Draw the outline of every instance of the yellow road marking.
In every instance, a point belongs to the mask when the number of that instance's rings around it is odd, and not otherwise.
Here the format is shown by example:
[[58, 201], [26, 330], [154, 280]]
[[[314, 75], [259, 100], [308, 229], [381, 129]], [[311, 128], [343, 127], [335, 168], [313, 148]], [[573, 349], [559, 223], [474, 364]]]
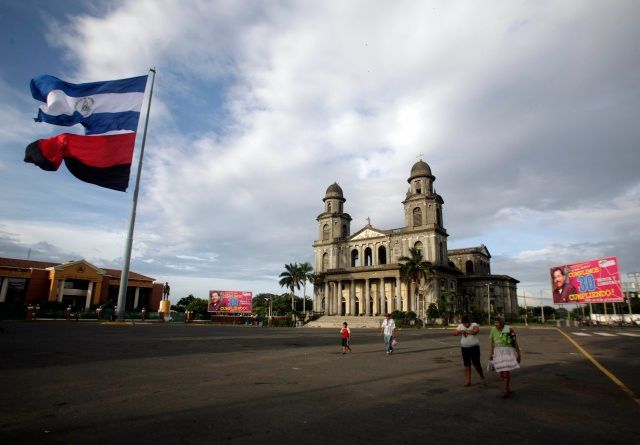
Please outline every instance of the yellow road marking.
[[560, 329], [557, 328], [555, 329], [568, 339], [576, 348], [604, 374], [612, 381], [618, 386], [626, 393], [640, 406], [640, 399], [619, 379], [615, 375], [609, 371], [602, 365], [583, 348], [575, 341], [568, 335]]

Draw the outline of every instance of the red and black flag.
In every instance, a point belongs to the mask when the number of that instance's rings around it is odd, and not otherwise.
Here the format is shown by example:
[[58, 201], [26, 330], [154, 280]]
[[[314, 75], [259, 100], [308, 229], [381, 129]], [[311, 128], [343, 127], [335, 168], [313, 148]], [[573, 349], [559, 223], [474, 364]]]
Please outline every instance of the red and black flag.
[[85, 136], [66, 133], [47, 139], [41, 139], [28, 145], [25, 154], [24, 161], [32, 163], [47, 171], [57, 171], [63, 159], [69, 171], [77, 178], [83, 181], [119, 191], [126, 191], [129, 181], [130, 171], [134, 148], [136, 133], [131, 132], [119, 134], [96, 136]]

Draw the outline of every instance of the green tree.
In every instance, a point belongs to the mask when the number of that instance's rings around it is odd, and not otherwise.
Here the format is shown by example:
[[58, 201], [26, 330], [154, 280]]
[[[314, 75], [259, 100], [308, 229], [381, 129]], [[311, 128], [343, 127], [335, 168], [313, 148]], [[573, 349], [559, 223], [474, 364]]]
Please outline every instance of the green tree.
[[279, 297], [278, 296], [270, 293], [260, 293], [255, 296], [252, 301], [252, 310], [256, 315], [265, 317], [268, 316], [269, 302], [273, 303], [274, 299]]
[[566, 308], [562, 307], [557, 309], [556, 310], [556, 315], [558, 318], [565, 319], [568, 317], [569, 312]]
[[476, 308], [471, 311], [471, 321], [480, 324], [485, 317], [483, 311], [479, 309]]
[[274, 316], [281, 315], [285, 315], [291, 312], [290, 303], [290, 295], [286, 293], [275, 297], [272, 302], [272, 308]]
[[299, 265], [296, 263], [290, 263], [285, 265], [285, 270], [279, 275], [280, 279], [279, 284], [282, 287], [286, 287], [290, 289], [291, 295], [291, 311], [294, 312], [295, 310], [295, 289], [300, 289], [300, 285], [302, 281], [302, 279]]
[[417, 306], [417, 299], [415, 298], [417, 294], [417, 287], [422, 279], [426, 280], [429, 272], [431, 270], [432, 264], [424, 259], [421, 249], [413, 247], [409, 249], [409, 256], [402, 256], [397, 260], [400, 264], [400, 275], [402, 281], [413, 286], [409, 286], [410, 292], [410, 301], [415, 301], [412, 305], [415, 309]]
[[175, 306], [176, 310], [183, 312], [185, 311], [187, 306], [193, 301], [197, 299], [191, 294], [186, 297], [181, 298], [176, 304]]
[[430, 303], [427, 310], [427, 317], [434, 320], [438, 318], [439, 317], [439, 313], [438, 306], [434, 303]]
[[195, 298], [189, 302], [185, 309], [193, 312], [197, 317], [201, 319], [206, 318], [208, 311], [207, 312], [208, 306], [208, 300], [199, 298]]
[[306, 286], [307, 282], [313, 283], [314, 278], [313, 267], [307, 262], [299, 264], [299, 272], [303, 289], [303, 307], [302, 309], [303, 313], [306, 312]]

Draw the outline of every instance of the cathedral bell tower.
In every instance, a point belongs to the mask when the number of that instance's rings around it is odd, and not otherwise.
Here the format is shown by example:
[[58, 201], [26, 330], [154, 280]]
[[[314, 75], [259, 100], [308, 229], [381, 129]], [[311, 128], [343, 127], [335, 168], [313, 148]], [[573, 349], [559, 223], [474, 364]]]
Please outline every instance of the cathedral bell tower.
[[324, 211], [317, 217], [319, 232], [318, 239], [320, 243], [329, 243], [346, 238], [350, 233], [350, 223], [352, 218], [349, 214], [345, 213], [343, 207], [346, 200], [343, 196], [343, 192], [341, 188], [336, 182], [329, 186], [323, 199], [324, 205]]
[[446, 253], [446, 240], [448, 235], [444, 227], [442, 207], [444, 203], [443, 198], [434, 191], [433, 183], [436, 178], [432, 174], [431, 169], [426, 162], [420, 160], [413, 165], [408, 182], [410, 186], [403, 203], [405, 214], [405, 226], [410, 231], [420, 232], [426, 235], [429, 240], [426, 257], [436, 264], [446, 265], [448, 260]]

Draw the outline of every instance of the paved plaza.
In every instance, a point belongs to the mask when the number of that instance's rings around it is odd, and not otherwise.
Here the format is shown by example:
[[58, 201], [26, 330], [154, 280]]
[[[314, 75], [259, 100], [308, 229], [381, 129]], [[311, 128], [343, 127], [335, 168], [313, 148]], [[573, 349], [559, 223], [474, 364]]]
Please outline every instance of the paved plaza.
[[[171, 324], [101, 324], [90, 322], [3, 322], [6, 332], [0, 335], [0, 439], [5, 443], [151, 443], [313, 444], [342, 443], [368, 444], [475, 443], [551, 444], [596, 443], [605, 444], [638, 443], [640, 404], [632, 396], [640, 394], [640, 330], [631, 328], [542, 329], [516, 328], [523, 353], [522, 368], [514, 372], [512, 399], [502, 399], [499, 379], [492, 373], [485, 388], [473, 374], [473, 386], [466, 388], [458, 341], [448, 329], [400, 330], [398, 350], [387, 357], [378, 331], [353, 329], [352, 354], [340, 355], [339, 335], [336, 329], [281, 328]], [[481, 328], [481, 346], [483, 362], [488, 358], [488, 327]], [[584, 349], [603, 369], [588, 360], [572, 341]]]

